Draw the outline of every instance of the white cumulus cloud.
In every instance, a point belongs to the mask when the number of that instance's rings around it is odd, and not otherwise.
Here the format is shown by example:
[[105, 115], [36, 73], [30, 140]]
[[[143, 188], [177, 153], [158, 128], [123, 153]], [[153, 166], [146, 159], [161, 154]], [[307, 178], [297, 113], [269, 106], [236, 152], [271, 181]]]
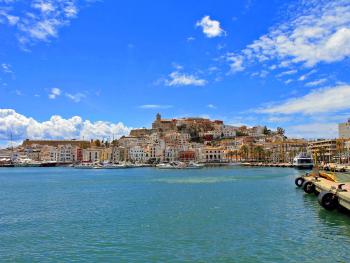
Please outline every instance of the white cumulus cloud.
[[33, 118], [25, 116], [16, 112], [14, 109], [0, 109], [0, 140], [5, 141], [9, 140], [11, 133], [15, 141], [23, 140], [27, 138], [32, 139], [78, 139], [107, 138], [118, 137], [129, 134], [130, 128], [121, 123], [114, 123], [103, 121], [99, 121], [93, 122], [89, 120], [83, 120], [80, 116], [76, 116], [66, 119], [58, 115], [52, 116], [49, 120], [41, 122], [38, 121]]
[[331, 63], [343, 60], [350, 56], [350, 2], [347, 0], [335, 0], [333, 1], [323, 0], [317, 1], [301, 1], [301, 8], [292, 13], [296, 15], [291, 16], [288, 20], [278, 24], [270, 29], [268, 33], [262, 36], [249, 45], [240, 53], [244, 63], [266, 63], [270, 61], [279, 65], [279, 67], [291, 67], [296, 64], [306, 67], [313, 67], [320, 63]]
[[47, 96], [51, 99], [55, 99], [59, 96], [61, 95], [61, 90], [58, 88], [52, 88], [49, 95]]
[[208, 38], [212, 38], [221, 36], [226, 34], [224, 30], [221, 28], [220, 23], [219, 21], [210, 19], [210, 16], [204, 16], [201, 20], [196, 23], [196, 26], [202, 28], [203, 32]]
[[239, 72], [244, 70], [245, 68], [243, 64], [244, 60], [244, 57], [240, 55], [237, 55], [233, 53], [228, 53], [227, 56], [227, 61], [229, 61], [230, 65], [230, 72], [233, 73]]

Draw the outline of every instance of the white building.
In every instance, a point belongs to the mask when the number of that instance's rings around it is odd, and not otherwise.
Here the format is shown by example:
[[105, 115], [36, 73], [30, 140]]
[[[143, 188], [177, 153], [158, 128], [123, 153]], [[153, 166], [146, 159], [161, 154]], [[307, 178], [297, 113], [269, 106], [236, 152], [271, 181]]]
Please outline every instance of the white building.
[[96, 148], [90, 148], [86, 149], [83, 149], [83, 162], [99, 162], [101, 159], [101, 151], [103, 150]]
[[236, 136], [236, 131], [238, 128], [234, 126], [228, 125], [222, 125], [222, 134], [224, 138], [232, 138]]
[[262, 126], [256, 126], [254, 127], [249, 129], [248, 131], [248, 135], [251, 136], [262, 136], [264, 133], [264, 129], [266, 129]]
[[128, 155], [126, 148], [122, 147], [113, 147], [112, 150], [112, 162], [114, 163], [118, 163], [122, 161], [125, 161]]
[[164, 154], [164, 160], [169, 162], [176, 161], [178, 157], [178, 151], [176, 147], [170, 146], [166, 146]]
[[136, 162], [142, 162], [146, 161], [146, 157], [147, 155], [142, 147], [138, 146], [133, 146], [135, 147], [131, 147], [129, 150], [128, 156], [129, 160]]
[[148, 156], [151, 160], [152, 159], [159, 161], [162, 161], [164, 156], [164, 148], [159, 144], [152, 144], [150, 145], [149, 145], [147, 150]]
[[73, 146], [69, 144], [64, 144], [66, 145], [58, 145], [57, 150], [57, 161], [60, 162], [73, 162], [75, 158], [74, 150]]
[[40, 160], [46, 162], [57, 162], [58, 160], [58, 156], [57, 147], [45, 145], [41, 148], [40, 156]]
[[204, 147], [202, 151], [202, 161], [209, 162], [221, 162], [226, 160], [224, 158], [225, 154], [224, 149], [220, 147]]
[[349, 117], [348, 122], [344, 123], [340, 123], [338, 126], [339, 138], [342, 139], [350, 139], [350, 119]]

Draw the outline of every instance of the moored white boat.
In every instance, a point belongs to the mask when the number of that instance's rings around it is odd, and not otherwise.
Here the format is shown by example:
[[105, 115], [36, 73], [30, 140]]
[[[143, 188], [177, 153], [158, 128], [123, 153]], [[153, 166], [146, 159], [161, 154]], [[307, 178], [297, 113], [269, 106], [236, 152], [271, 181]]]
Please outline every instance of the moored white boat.
[[176, 166], [169, 163], [161, 163], [155, 166], [159, 169], [177, 169]]
[[293, 167], [297, 168], [298, 169], [312, 169], [314, 165], [313, 159], [312, 158], [309, 154], [305, 153], [299, 153], [293, 160]]
[[204, 164], [194, 163], [196, 162], [190, 162], [189, 164], [184, 167], [184, 169], [200, 169], [204, 167]]

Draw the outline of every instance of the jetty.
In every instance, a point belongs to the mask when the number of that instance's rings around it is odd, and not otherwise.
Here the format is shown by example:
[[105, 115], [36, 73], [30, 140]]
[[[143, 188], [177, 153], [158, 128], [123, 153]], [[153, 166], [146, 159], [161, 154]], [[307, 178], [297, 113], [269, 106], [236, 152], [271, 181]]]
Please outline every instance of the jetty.
[[257, 162], [259, 163], [253, 162], [246, 162], [241, 164], [242, 166], [255, 167], [283, 167], [285, 168], [292, 167], [294, 166], [290, 163], [269, 163]]
[[[339, 182], [337, 179], [338, 176], [334, 173], [330, 173], [326, 171], [321, 171], [313, 170], [313, 171], [295, 179], [295, 183], [298, 187], [303, 189], [305, 193], [310, 194], [314, 194], [317, 196], [319, 204], [323, 207], [328, 210], [333, 210], [339, 208], [343, 208], [350, 211], [350, 182]], [[350, 179], [350, 174], [346, 174]]]

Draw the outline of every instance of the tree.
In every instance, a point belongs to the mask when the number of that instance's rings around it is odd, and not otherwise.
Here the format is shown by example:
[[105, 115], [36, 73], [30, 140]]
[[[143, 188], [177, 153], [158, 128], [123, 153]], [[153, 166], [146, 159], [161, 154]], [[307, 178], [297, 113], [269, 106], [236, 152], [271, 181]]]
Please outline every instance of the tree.
[[266, 135], [270, 135], [271, 134], [271, 130], [269, 129], [265, 126], [264, 127], [263, 134]]
[[272, 151], [270, 150], [265, 150], [264, 156], [265, 154], [264, 158], [265, 156], [265, 161], [268, 160], [266, 161], [270, 161], [272, 155]]
[[342, 158], [344, 150], [344, 141], [340, 139], [336, 140], [336, 151], [337, 151], [340, 163], [342, 163]]
[[101, 141], [98, 139], [94, 141], [94, 145], [98, 147], [102, 146], [101, 145]]
[[114, 140], [110, 143], [114, 146], [118, 146], [118, 140], [116, 139]]
[[236, 133], [236, 135], [237, 137], [246, 136], [247, 134], [241, 131], [237, 130]]
[[325, 154], [326, 152], [324, 147], [320, 147], [318, 152], [319, 154], [319, 160], [321, 161], [325, 161]]
[[243, 155], [243, 159], [246, 160], [248, 158], [249, 148], [245, 145], [243, 145], [240, 149], [240, 153], [242, 157]]
[[264, 155], [264, 151], [263, 147], [259, 145], [260, 146], [257, 146], [253, 148], [253, 152], [255, 160], [261, 161], [263, 159]]
[[285, 134], [285, 130], [283, 128], [279, 127], [277, 127], [277, 134], [282, 135], [284, 135]]
[[227, 157], [231, 162], [232, 160], [234, 155], [234, 151], [230, 150], [229, 152], [228, 150]]

